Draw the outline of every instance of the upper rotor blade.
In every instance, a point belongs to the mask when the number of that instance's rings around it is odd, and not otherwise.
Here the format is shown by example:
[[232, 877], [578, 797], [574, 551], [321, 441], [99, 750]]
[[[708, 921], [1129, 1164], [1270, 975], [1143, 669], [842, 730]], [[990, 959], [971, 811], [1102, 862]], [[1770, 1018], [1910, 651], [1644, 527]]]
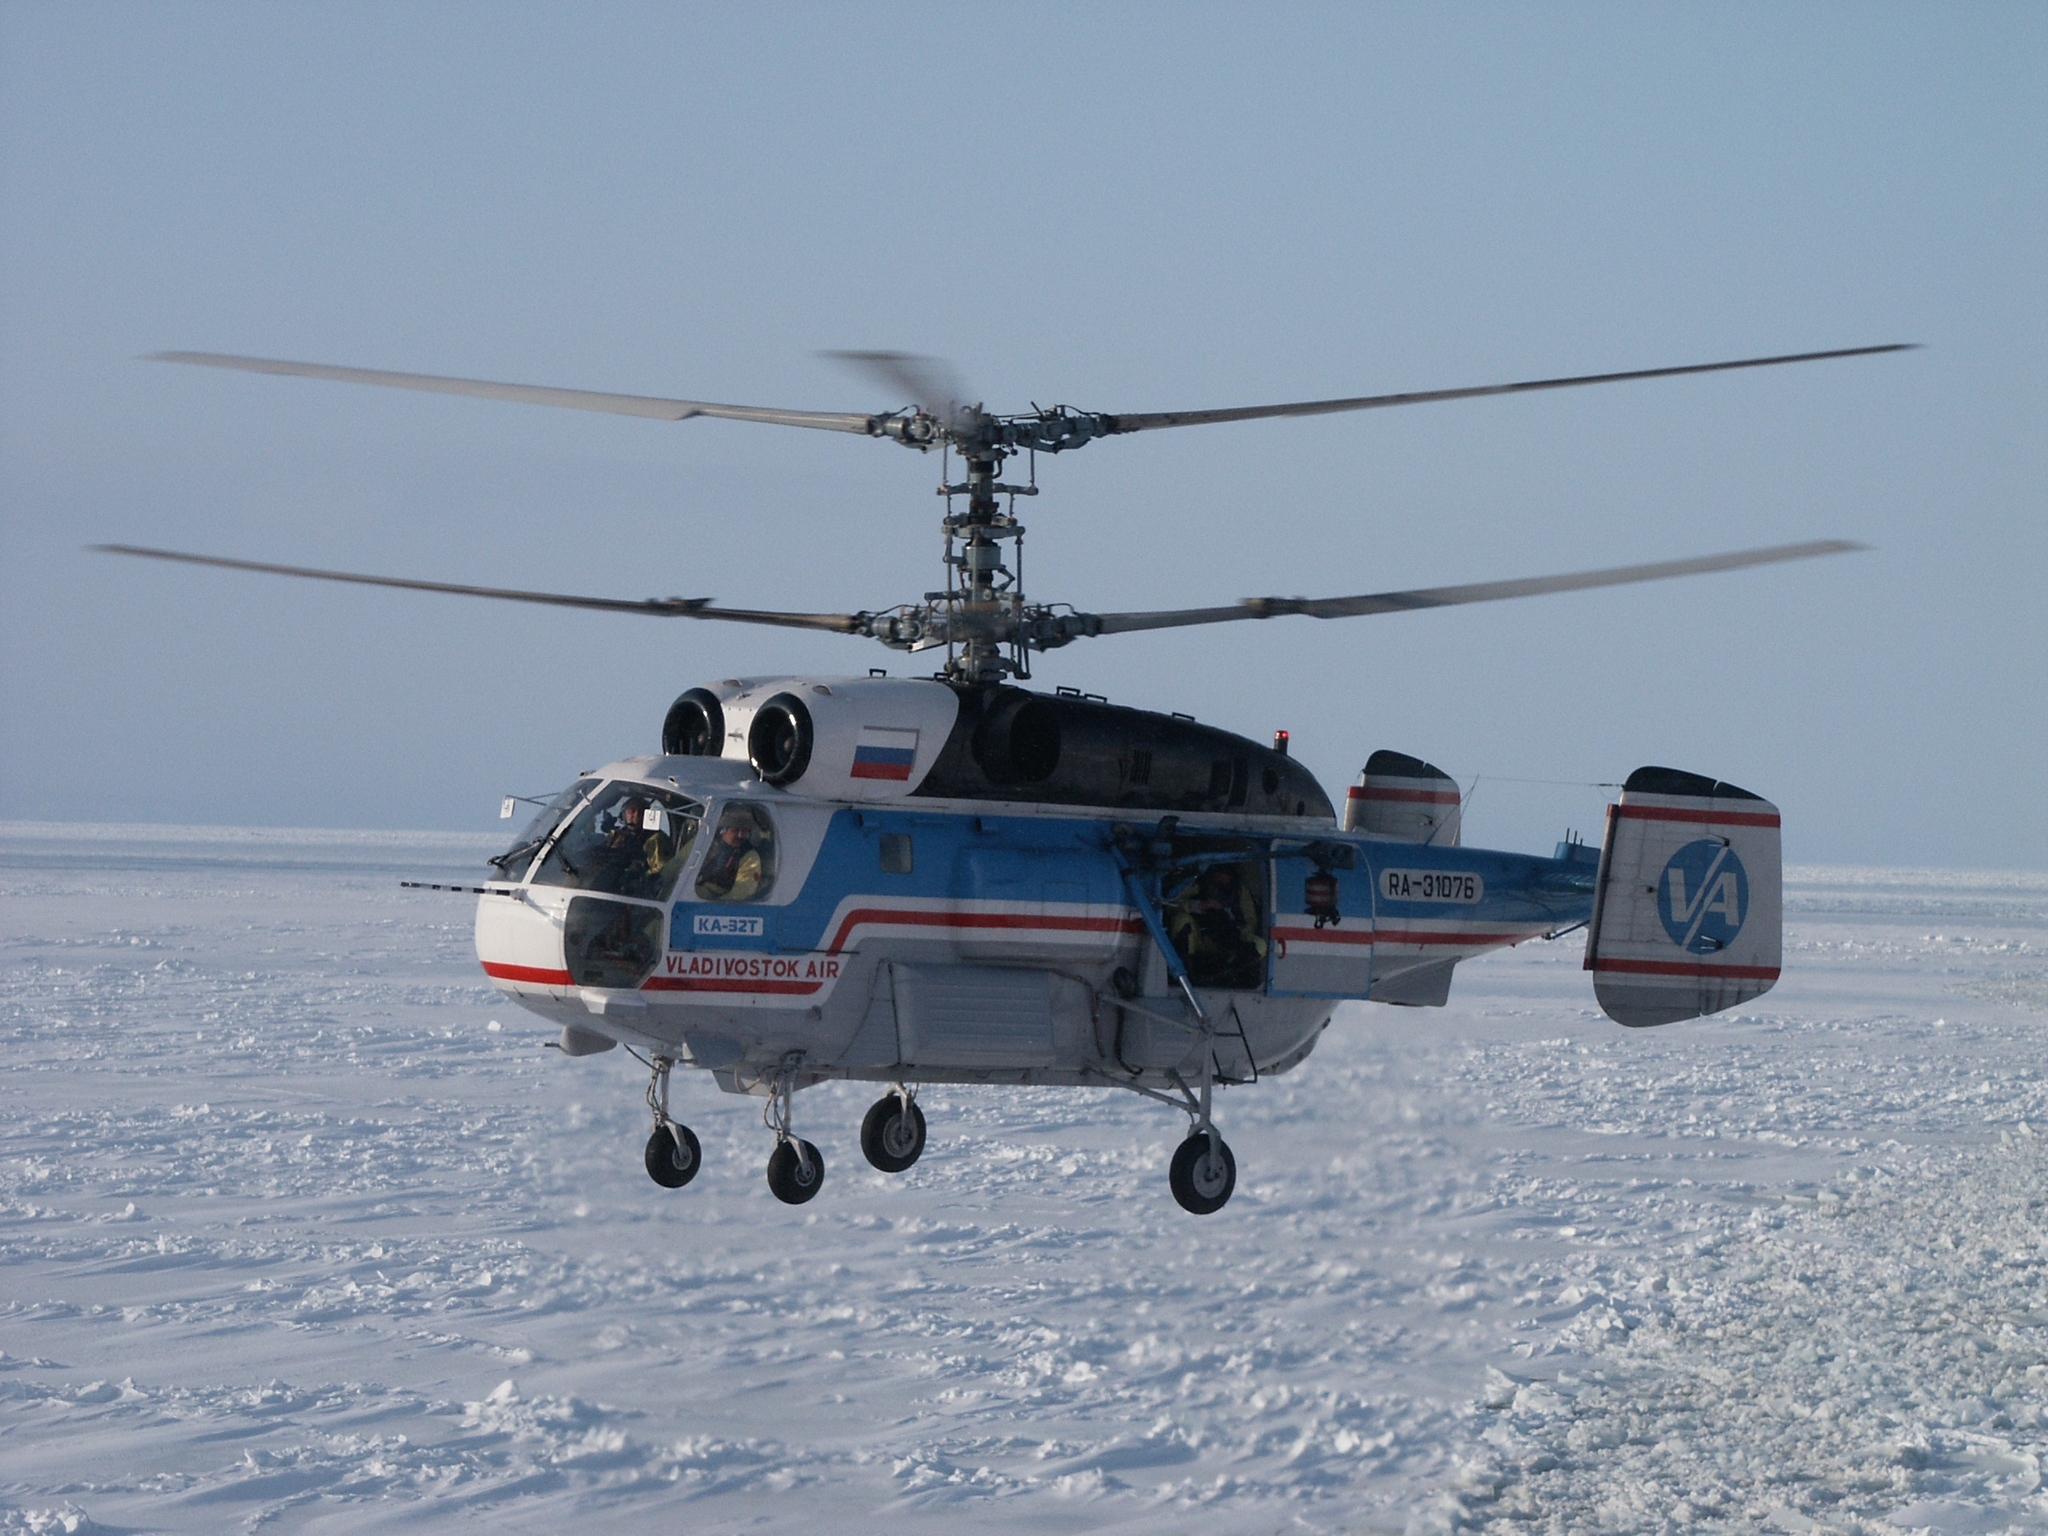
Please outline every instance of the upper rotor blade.
[[778, 612], [710, 607], [711, 598], [624, 600], [496, 588], [341, 572], [116, 544], [89, 545], [88, 549], [202, 565], [307, 578], [597, 610], [662, 616], [721, 620], [858, 634], [863, 622], [858, 615]]
[[823, 354], [875, 379], [936, 418], [951, 423], [967, 408], [968, 390], [950, 364], [941, 359], [892, 351], [829, 351]]
[[1493, 385], [1225, 409], [1141, 414], [1117, 414], [1110, 417], [1112, 434], [1159, 428], [1291, 416], [1307, 416], [1391, 406], [1530, 392], [1601, 383], [1669, 377], [1912, 350], [1918, 344], [1889, 344], [1692, 365], [1566, 377]]
[[537, 386], [190, 351], [149, 353], [145, 359], [282, 375], [313, 378], [578, 409], [658, 419], [679, 420], [702, 416], [878, 435], [877, 418], [866, 414], [798, 411]]
[[1229, 607], [1084, 616], [1081, 627], [1089, 634], [1106, 634], [1299, 614], [1326, 619], [1450, 606], [1665, 579], [1866, 549], [1865, 545], [1843, 540], [1826, 540], [1730, 552], [1724, 554], [1541, 577], [1324, 599], [1267, 597], [1250, 599]]

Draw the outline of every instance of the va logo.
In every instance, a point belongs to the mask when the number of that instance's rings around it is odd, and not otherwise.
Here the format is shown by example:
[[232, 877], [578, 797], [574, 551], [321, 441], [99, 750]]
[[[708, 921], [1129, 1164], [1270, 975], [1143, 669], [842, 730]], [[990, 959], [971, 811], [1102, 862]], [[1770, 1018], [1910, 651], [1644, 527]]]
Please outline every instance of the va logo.
[[1730, 846], [1717, 839], [1701, 839], [1679, 849], [1666, 864], [1657, 887], [1658, 913], [1673, 942], [1690, 953], [1707, 954], [1726, 948], [1738, 936], [1747, 914], [1749, 897], [1746, 872]]

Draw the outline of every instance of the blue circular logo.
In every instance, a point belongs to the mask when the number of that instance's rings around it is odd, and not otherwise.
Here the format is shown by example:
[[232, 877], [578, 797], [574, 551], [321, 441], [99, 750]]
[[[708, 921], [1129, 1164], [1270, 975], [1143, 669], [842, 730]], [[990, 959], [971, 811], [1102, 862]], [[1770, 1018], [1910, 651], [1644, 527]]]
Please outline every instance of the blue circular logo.
[[1660, 874], [1656, 892], [1660, 919], [1673, 942], [1690, 953], [1707, 954], [1727, 948], [1739, 933], [1747, 916], [1749, 899], [1746, 871], [1729, 844], [1711, 837], [1686, 844], [1673, 855]]

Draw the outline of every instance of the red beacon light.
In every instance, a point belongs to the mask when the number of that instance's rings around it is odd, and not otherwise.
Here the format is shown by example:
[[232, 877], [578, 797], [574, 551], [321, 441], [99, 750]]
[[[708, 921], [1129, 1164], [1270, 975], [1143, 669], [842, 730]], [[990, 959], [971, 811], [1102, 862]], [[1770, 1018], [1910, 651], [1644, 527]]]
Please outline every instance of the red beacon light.
[[1276, 730], [1273, 739], [1273, 750], [1281, 756], [1287, 756], [1289, 752], [1290, 733], [1285, 730]]

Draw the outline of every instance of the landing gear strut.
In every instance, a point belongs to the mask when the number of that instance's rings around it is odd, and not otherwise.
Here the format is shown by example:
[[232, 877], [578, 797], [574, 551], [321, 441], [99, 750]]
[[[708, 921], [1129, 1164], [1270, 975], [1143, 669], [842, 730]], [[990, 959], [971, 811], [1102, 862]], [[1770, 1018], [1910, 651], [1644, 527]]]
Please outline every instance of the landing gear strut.
[[672, 1061], [657, 1055], [652, 1062], [652, 1076], [647, 1092], [647, 1102], [656, 1123], [645, 1148], [645, 1164], [649, 1177], [664, 1188], [674, 1189], [684, 1187], [695, 1177], [701, 1166], [702, 1156], [698, 1139], [689, 1128], [673, 1120], [668, 1113], [669, 1084]]
[[1169, 1183], [1176, 1202], [1191, 1214], [1206, 1215], [1221, 1209], [1234, 1191], [1236, 1173], [1234, 1155], [1213, 1124], [1211, 1115], [1214, 1071], [1214, 1056], [1205, 1048], [1198, 1093], [1191, 1096], [1189, 1133], [1176, 1151], [1170, 1165]]
[[[1190, 1214], [1210, 1215], [1226, 1204], [1235, 1188], [1235, 1158], [1212, 1122], [1212, 1098], [1217, 1069], [1214, 1044], [1219, 1033], [1202, 1006], [1193, 979], [1167, 931], [1160, 908], [1164, 867], [1173, 861], [1175, 817], [1164, 817], [1149, 842], [1127, 827], [1119, 827], [1112, 847], [1126, 886], [1188, 1015], [1186, 1023], [1138, 1006], [1136, 978], [1121, 968], [1111, 977], [1120, 1019], [1126, 1009], [1144, 1013], [1169, 1028], [1186, 1030], [1200, 1052], [1198, 1085], [1192, 1089], [1177, 1070], [1165, 1074], [1180, 1094], [1178, 1099], [1135, 1081], [1103, 1077], [1126, 1089], [1185, 1110], [1191, 1129], [1171, 1160], [1168, 1182], [1176, 1202]], [[1215, 858], [1205, 854], [1194, 862], [1196, 878]], [[1117, 1060], [1122, 1063], [1120, 1028]]]
[[786, 1204], [799, 1205], [816, 1196], [824, 1180], [824, 1165], [817, 1146], [792, 1134], [790, 1128], [791, 1101], [801, 1053], [794, 1053], [776, 1076], [764, 1113], [764, 1119], [777, 1138], [767, 1166], [767, 1180], [772, 1193]]
[[1171, 1159], [1168, 1184], [1177, 1203], [1190, 1214], [1207, 1215], [1221, 1209], [1230, 1199], [1235, 1187], [1236, 1170], [1234, 1155], [1214, 1125], [1211, 1115], [1214, 1074], [1214, 1060], [1205, 1053], [1202, 1072], [1194, 1089], [1176, 1070], [1165, 1073], [1179, 1096], [1093, 1068], [1091, 1074], [1107, 1086], [1118, 1087], [1183, 1111], [1189, 1118], [1189, 1131]]
[[861, 1128], [861, 1146], [869, 1162], [880, 1171], [892, 1174], [903, 1172], [916, 1163], [924, 1148], [926, 1137], [925, 1118], [910, 1091], [900, 1084], [869, 1108]]

